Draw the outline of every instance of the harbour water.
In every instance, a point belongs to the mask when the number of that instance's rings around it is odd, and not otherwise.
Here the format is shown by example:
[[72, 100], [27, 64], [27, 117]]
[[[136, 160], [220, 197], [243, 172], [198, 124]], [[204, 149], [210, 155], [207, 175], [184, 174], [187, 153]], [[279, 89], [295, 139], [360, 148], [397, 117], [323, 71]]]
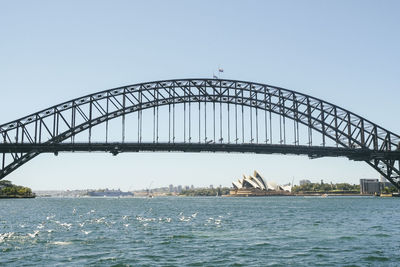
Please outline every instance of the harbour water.
[[400, 266], [400, 198], [348, 197], [268, 197], [252, 198], [194, 197], [162, 197], [158, 198], [42, 198], [32, 199], [0, 199], [0, 266], [274, 266]]

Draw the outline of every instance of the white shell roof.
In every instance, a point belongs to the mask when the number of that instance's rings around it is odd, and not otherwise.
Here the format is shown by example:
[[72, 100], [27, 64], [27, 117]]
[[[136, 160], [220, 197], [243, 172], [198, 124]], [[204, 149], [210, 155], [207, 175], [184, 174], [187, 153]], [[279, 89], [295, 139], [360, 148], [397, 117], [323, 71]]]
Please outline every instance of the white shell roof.
[[264, 186], [263, 180], [262, 182], [259, 178], [252, 177], [254, 176], [249, 176], [249, 178], [257, 184], [260, 188], [260, 189], [264, 189], [263, 190], [267, 188]]
[[261, 187], [257, 184], [259, 183], [257, 183], [250, 178], [252, 177], [248, 177], [244, 178], [244, 181], [248, 182], [250, 184], [255, 188], [257, 188], [261, 189]]
[[238, 189], [241, 189], [243, 187], [242, 184], [243, 183], [237, 182], [232, 182], [233, 186]]
[[280, 186], [274, 181], [268, 181], [268, 182], [256, 171], [254, 171], [254, 176], [249, 176], [243, 175], [243, 178], [233, 182], [232, 183], [233, 186], [238, 189], [251, 187], [263, 190], [270, 190], [279, 191], [284, 190], [290, 192], [291, 192], [291, 186], [289, 185], [284, 186]]

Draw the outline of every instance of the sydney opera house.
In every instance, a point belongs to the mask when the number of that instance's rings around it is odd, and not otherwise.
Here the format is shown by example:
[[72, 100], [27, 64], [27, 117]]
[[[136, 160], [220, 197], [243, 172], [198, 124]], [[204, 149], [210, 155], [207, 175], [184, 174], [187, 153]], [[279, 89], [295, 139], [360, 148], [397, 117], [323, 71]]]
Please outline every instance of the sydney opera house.
[[271, 181], [267, 181], [256, 171], [254, 171], [254, 174], [249, 176], [243, 175], [243, 178], [236, 181], [232, 182], [233, 188], [230, 192], [230, 195], [235, 196], [252, 196], [287, 195], [291, 195], [291, 185], [281, 186], [276, 183], [277, 182]]

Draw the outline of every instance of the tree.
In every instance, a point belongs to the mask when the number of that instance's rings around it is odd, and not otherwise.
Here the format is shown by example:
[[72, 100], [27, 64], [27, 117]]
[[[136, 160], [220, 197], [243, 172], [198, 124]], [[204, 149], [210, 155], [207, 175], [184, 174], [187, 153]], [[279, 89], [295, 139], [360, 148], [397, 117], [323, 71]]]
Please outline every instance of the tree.
[[4, 180], [6, 181], [0, 181], [2, 186], [3, 186], [0, 190], [0, 196], [11, 197], [30, 197], [34, 194], [32, 194], [32, 190], [30, 188], [21, 186], [13, 185], [10, 181]]

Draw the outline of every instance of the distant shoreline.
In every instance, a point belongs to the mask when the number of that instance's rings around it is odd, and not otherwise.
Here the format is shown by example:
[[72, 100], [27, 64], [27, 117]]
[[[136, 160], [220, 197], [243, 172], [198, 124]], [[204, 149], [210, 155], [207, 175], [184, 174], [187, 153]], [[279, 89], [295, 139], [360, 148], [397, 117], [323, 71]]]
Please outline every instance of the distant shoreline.
[[23, 199], [32, 198], [36, 198], [36, 196], [0, 196], [0, 199]]
[[294, 196], [321, 196], [325, 195], [330, 196], [375, 196], [372, 194], [360, 194], [348, 193], [350, 194], [342, 193], [338, 194], [332, 193], [316, 193], [314, 194], [310, 193], [302, 194], [298, 193], [300, 194], [294, 194]]
[[280, 194], [268, 195], [223, 195], [223, 197], [324, 197], [322, 196], [331, 197], [337, 196], [340, 197], [345, 197], [349, 196], [360, 197], [370, 197], [375, 195], [369, 194], [330, 194], [324, 193], [322, 194], [284, 194], [278, 195]]
[[[232, 198], [239, 197], [326, 197], [336, 197], [334, 196], [343, 197], [371, 197], [375, 195], [371, 194], [331, 194], [325, 193], [321, 194], [317, 193], [315, 194], [284, 194], [262, 195], [229, 195], [229, 194], [217, 196], [197, 195], [191, 196], [193, 195], [153, 195], [152, 197], [144, 196], [120, 196], [122, 197], [114, 196], [48, 196], [50, 195], [42, 196], [35, 196], [38, 198], [75, 198], [94, 199], [111, 198], [120, 199], [124, 199], [141, 198], [139, 199], [147, 198], [151, 199], [152, 198], [175, 197], [207, 197], [212, 198], [225, 197], [223, 198], [230, 197], [234, 197]], [[35, 198], [35, 197], [0, 197], [1, 198]]]

